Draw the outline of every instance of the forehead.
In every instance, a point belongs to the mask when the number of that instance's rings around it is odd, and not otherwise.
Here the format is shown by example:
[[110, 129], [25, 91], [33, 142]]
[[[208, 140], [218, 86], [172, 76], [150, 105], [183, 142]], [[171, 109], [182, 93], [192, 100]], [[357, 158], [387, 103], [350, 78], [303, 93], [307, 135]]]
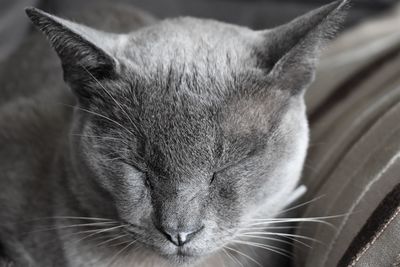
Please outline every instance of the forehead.
[[146, 81], [146, 85], [140, 85], [141, 90], [146, 90], [146, 93], [141, 95], [140, 100], [140, 121], [139, 126], [143, 132], [146, 142], [146, 149], [147, 157], [151, 160], [153, 164], [158, 166], [163, 165], [163, 169], [180, 167], [181, 170], [186, 169], [192, 169], [196, 165], [207, 164], [212, 160], [217, 128], [216, 113], [218, 100], [212, 98], [212, 94], [199, 92], [203, 89], [197, 87], [198, 93], [191, 87], [196, 85], [195, 78], [190, 78], [174, 77], [181, 74], [170, 71], [170, 78], [159, 73], [153, 79]]
[[126, 75], [133, 85], [138, 111], [139, 125], [146, 139], [146, 149], [149, 156], [156, 164], [186, 165], [207, 164], [213, 160], [216, 150], [227, 134], [232, 139], [244, 139], [254, 133], [254, 129], [265, 125], [272, 110], [280, 104], [272, 93], [264, 94], [262, 104], [260, 99], [253, 99], [250, 92], [263, 89], [267, 86], [260, 82], [260, 73], [255, 71], [256, 62], [250, 43], [254, 43], [254, 34], [250, 30], [213, 21], [204, 21], [200, 23], [194, 18], [168, 21], [132, 34], [122, 50], [123, 58], [128, 60], [129, 71]]
[[[140, 30], [129, 35], [125, 42], [122, 42], [118, 54], [128, 66], [131, 72], [126, 75], [134, 80], [142, 97], [141, 101], [150, 106], [155, 103], [160, 103], [158, 107], [167, 108], [171, 106], [202, 115], [208, 112], [210, 107], [216, 106], [239, 87], [251, 87], [248, 72], [257, 68], [257, 61], [253, 49], [254, 42], [259, 36], [252, 30], [211, 20], [207, 20], [191, 18], [179, 18], [163, 21], [157, 24]], [[152, 107], [149, 111], [159, 114], [157, 107]], [[161, 115], [169, 115], [165, 110]]]
[[169, 171], [175, 174], [179, 171], [193, 172], [194, 169], [210, 168], [217, 160], [220, 155], [218, 150], [226, 144], [236, 147], [226, 151], [242, 152], [255, 145], [251, 142], [256, 142], [267, 134], [275, 121], [283, 100], [279, 94], [263, 92], [262, 96], [249, 93], [251, 87], [255, 90], [268, 89], [260, 87], [260, 84], [254, 83], [249, 79], [242, 80], [237, 77], [227, 76], [217, 81], [211, 77], [198, 77], [194, 75], [189, 75], [182, 78], [175, 68], [165, 73], [159, 73], [154, 77], [137, 85], [137, 91], [140, 105], [139, 118], [139, 125], [145, 138], [145, 148], [147, 159], [152, 166], [160, 171]]
[[252, 60], [253, 56], [253, 47], [257, 40], [261, 38], [253, 31], [246, 28], [210, 20], [190, 18], [178, 18], [163, 21], [159, 23], [132, 33], [121, 44], [119, 48], [124, 57], [129, 59], [147, 71], [154, 71], [158, 66], [163, 65], [167, 66], [171, 64], [184, 63], [189, 66], [194, 64], [200, 69], [205, 69], [212, 65], [214, 69], [225, 70], [227, 66], [233, 67], [236, 64], [242, 65], [246, 61]]

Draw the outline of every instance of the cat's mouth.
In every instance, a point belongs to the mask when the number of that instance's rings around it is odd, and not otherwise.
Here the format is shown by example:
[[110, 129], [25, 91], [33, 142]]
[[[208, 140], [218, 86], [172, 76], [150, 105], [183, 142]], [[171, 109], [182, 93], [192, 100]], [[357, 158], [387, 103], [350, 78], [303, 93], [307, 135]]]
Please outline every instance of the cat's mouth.
[[184, 265], [192, 263], [204, 257], [204, 255], [187, 246], [180, 246], [173, 249], [167, 249], [167, 251], [162, 248], [155, 246], [152, 243], [145, 239], [138, 238], [138, 232], [146, 231], [142, 227], [126, 222], [127, 226], [125, 229], [127, 233], [131, 235], [136, 241], [141, 243], [145, 246], [150, 250], [158, 254], [168, 260], [181, 265]]
[[178, 248], [176, 253], [174, 254], [180, 257], [200, 257], [201, 255], [194, 253], [194, 252], [184, 248]]
[[171, 261], [180, 265], [184, 265], [193, 263], [199, 260], [202, 256], [194, 253], [189, 252], [184, 250], [178, 249], [179, 250], [175, 253], [173, 254], [163, 255]]

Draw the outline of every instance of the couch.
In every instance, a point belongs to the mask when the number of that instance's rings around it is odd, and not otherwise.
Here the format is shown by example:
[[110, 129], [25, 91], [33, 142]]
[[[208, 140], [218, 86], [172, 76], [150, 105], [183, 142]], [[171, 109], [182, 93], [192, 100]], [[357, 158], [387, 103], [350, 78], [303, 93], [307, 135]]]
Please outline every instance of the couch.
[[308, 204], [302, 207], [301, 216], [305, 218], [319, 217], [330, 224], [303, 222], [296, 233], [316, 240], [310, 243], [311, 247], [295, 246], [295, 266], [310, 267], [352, 266], [369, 267], [400, 266], [400, 7], [385, 16], [363, 24], [344, 33], [324, 52], [315, 81], [307, 93], [306, 99], [310, 121], [311, 133], [311, 140], [308, 157], [304, 171], [303, 182], [309, 190], [302, 200]]

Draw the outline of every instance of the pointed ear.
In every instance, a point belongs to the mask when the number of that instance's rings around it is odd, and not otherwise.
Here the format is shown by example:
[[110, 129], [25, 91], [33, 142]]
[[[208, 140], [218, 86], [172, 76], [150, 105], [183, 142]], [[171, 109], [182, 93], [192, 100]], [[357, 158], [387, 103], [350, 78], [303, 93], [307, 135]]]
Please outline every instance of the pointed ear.
[[344, 19], [345, 14], [348, 8], [348, 0], [341, 0], [332, 3], [310, 12], [284, 25], [274, 29], [261, 32], [264, 42], [262, 52], [260, 53], [264, 67], [270, 70], [269, 75], [272, 79], [273, 84], [283, 90], [290, 90], [293, 95], [301, 92], [313, 81], [314, 77], [317, 60], [321, 50], [329, 40], [333, 38]]
[[[57, 53], [61, 60], [64, 73], [64, 80], [79, 94], [85, 94], [82, 88], [86, 81], [94, 78], [98, 79], [109, 78], [116, 74], [117, 65], [117, 61], [111, 54], [113, 43], [112, 34], [101, 32], [85, 26], [63, 19], [57, 17], [35, 8], [27, 8], [26, 13], [36, 27], [46, 35], [50, 43]], [[79, 91], [75, 90], [79, 87]]]

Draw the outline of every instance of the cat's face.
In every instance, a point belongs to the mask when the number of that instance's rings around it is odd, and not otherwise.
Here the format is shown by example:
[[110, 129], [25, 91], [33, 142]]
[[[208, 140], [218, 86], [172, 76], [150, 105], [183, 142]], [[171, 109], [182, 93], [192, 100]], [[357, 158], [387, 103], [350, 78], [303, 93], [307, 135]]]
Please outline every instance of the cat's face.
[[[220, 96], [211, 101], [191, 93], [185, 81], [169, 90], [156, 81], [165, 77], [155, 77], [146, 82], [139, 79], [126, 83], [103, 82], [104, 89], [111, 91], [117, 86], [123, 94], [116, 93], [106, 99], [104, 106], [100, 103], [84, 108], [106, 116], [108, 119], [77, 110], [79, 119], [74, 132], [79, 134], [75, 148], [78, 152], [76, 156], [89, 167], [99, 183], [110, 192], [121, 220], [131, 224], [129, 228], [133, 237], [166, 256], [177, 261], [184, 261], [207, 255], [230, 242], [240, 228], [246, 227], [246, 220], [255, 216], [266, 218], [273, 217], [286, 203], [298, 180], [302, 166], [308, 139], [304, 105], [301, 97], [293, 97], [284, 92], [271, 90], [267, 97], [255, 94]], [[256, 85], [257, 76], [247, 72], [247, 79], [227, 76], [226, 79], [236, 80], [238, 84], [219, 81], [230, 92], [240, 91], [245, 87], [258, 91], [269, 84]], [[187, 243], [181, 246], [178, 241], [168, 235], [189, 234]], [[210, 91], [218, 90], [212, 82], [203, 81]], [[123, 91], [122, 87], [136, 89]]]
[[77, 168], [82, 168], [107, 194], [97, 208], [110, 208], [115, 210], [119, 220], [129, 225], [126, 229], [134, 240], [174, 262], [187, 263], [201, 259], [234, 241], [236, 234], [248, 224], [248, 220], [255, 217], [268, 218], [275, 216], [286, 204], [300, 176], [308, 141], [308, 129], [303, 98], [304, 89], [312, 80], [315, 61], [315, 53], [340, 15], [344, 3], [335, 3], [304, 16], [289, 24], [271, 31], [254, 31], [244, 28], [211, 21], [186, 18], [166, 21], [127, 35], [109, 35], [33, 10], [29, 12], [30, 17], [50, 38], [63, 63], [65, 78], [78, 98], [74, 121], [72, 146]]

